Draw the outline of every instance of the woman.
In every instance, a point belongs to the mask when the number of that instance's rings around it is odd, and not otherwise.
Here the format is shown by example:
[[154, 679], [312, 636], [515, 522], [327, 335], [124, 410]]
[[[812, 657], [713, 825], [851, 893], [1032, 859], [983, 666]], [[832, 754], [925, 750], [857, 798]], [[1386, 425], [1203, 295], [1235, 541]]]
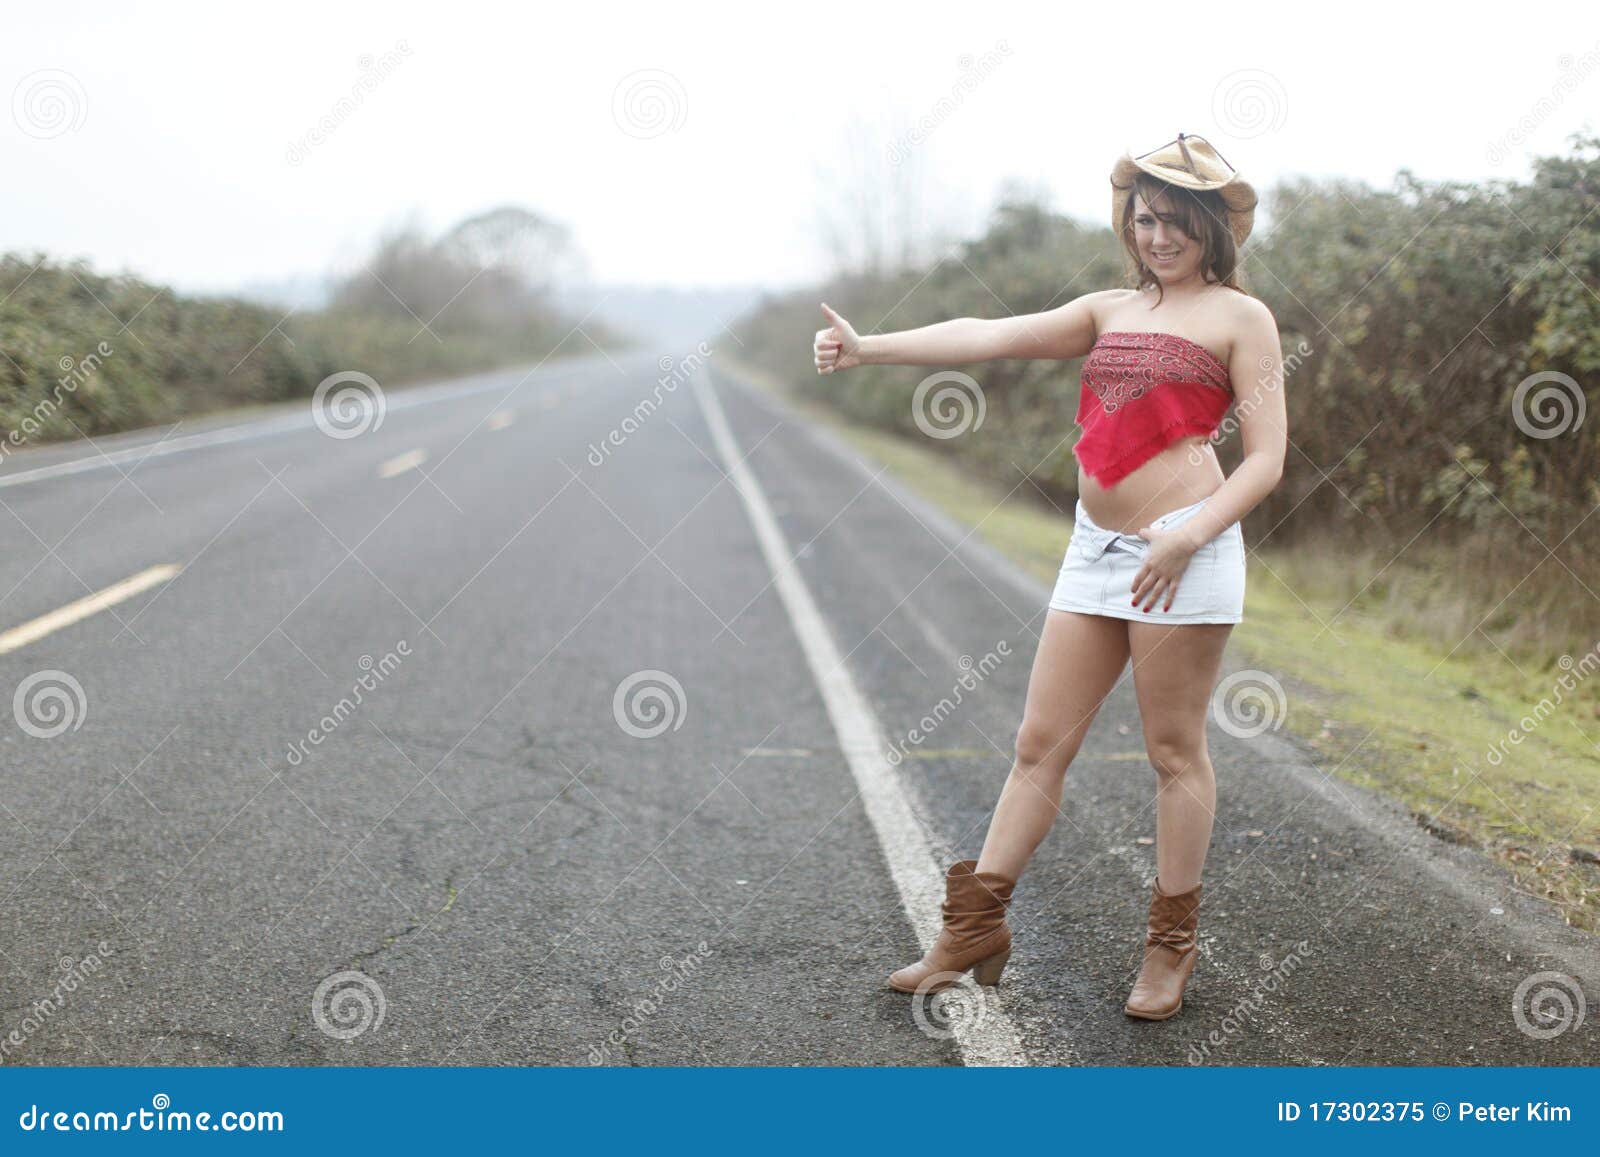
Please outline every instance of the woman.
[[[1208, 707], [1231, 626], [1242, 619], [1246, 559], [1239, 521], [1277, 486], [1287, 449], [1280, 343], [1272, 313], [1238, 284], [1237, 249], [1250, 232], [1257, 195], [1207, 141], [1182, 133], [1174, 142], [1136, 158], [1123, 156], [1114, 167], [1112, 223], [1126, 250], [1134, 288], [1089, 293], [1048, 312], [990, 320], [961, 318], [902, 332], [862, 335], [824, 303], [829, 326], [816, 334], [813, 357], [819, 374], [863, 364], [950, 365], [1005, 358], [1084, 358], [1077, 419], [1078, 500], [1073, 531], [1038, 646], [1010, 772], [977, 861], [963, 860], [947, 870], [943, 930], [926, 956], [889, 977], [896, 990], [921, 993], [948, 987], [970, 970], [983, 985], [997, 982], [1012, 947], [1005, 915], [1013, 887], [1059, 811], [1064, 776], [1097, 712], [1131, 658], [1148, 759], [1157, 771], [1157, 874], [1152, 887], [1142, 967], [1124, 1009], [1129, 1016], [1159, 1021], [1177, 1013], [1198, 953], [1197, 912], [1215, 802], [1215, 782], [1205, 739]], [[1238, 468], [1225, 478], [1210, 440], [1233, 402], [1244, 455]]]

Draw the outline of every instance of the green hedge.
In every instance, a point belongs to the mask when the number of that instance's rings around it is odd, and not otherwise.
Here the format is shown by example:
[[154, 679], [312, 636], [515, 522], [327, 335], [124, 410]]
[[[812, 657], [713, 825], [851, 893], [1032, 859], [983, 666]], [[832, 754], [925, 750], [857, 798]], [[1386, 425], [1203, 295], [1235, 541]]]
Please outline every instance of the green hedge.
[[[309, 396], [321, 380], [339, 370], [360, 370], [384, 385], [544, 358], [568, 332], [572, 322], [551, 313], [531, 315], [518, 325], [495, 328], [432, 325], [439, 341], [405, 318], [346, 310], [294, 312], [236, 299], [186, 297], [134, 277], [97, 275], [86, 266], [13, 254], [0, 258], [0, 418], [9, 448], [160, 423], [224, 407]], [[589, 327], [603, 344], [616, 339]]]

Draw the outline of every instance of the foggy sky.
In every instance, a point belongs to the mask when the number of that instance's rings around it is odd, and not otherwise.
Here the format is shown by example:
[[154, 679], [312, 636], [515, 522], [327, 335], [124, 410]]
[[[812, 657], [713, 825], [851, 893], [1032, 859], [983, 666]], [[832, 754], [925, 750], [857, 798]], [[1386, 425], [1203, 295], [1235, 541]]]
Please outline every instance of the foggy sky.
[[1104, 223], [1109, 166], [1124, 149], [1149, 150], [1183, 130], [1209, 137], [1260, 189], [1284, 174], [1344, 175], [1386, 187], [1401, 166], [1427, 178], [1526, 177], [1528, 155], [1559, 150], [1600, 104], [1600, 25], [1583, 5], [1517, 5], [1492, 27], [1394, 3], [1303, 9], [1284, 4], [1171, 5], [894, 4], [890, 5], [509, 4], [281, 3], [268, 6], [76, 4], [12, 8], [0, 47], [0, 79], [12, 107], [0, 120], [0, 165], [8, 178], [0, 248], [72, 257], [196, 290], [319, 273], [358, 260], [379, 230], [411, 218], [432, 229], [494, 204], [520, 203], [571, 225], [600, 282], [791, 285], [816, 277], [830, 261], [815, 209], [831, 175], [884, 168], [915, 185], [926, 228], [976, 229], [1008, 179], [1049, 191], [1057, 210]]

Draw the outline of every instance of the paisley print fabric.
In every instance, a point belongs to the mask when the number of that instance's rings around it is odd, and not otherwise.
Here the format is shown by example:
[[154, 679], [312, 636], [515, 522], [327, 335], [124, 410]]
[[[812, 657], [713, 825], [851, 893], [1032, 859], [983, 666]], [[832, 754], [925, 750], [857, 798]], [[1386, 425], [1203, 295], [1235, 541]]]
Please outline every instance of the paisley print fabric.
[[1212, 436], [1233, 398], [1227, 367], [1203, 345], [1170, 333], [1111, 331], [1100, 334], [1083, 365], [1077, 421], [1083, 432], [1073, 450], [1081, 465], [1101, 486], [1113, 485], [1176, 440], [1193, 435]]

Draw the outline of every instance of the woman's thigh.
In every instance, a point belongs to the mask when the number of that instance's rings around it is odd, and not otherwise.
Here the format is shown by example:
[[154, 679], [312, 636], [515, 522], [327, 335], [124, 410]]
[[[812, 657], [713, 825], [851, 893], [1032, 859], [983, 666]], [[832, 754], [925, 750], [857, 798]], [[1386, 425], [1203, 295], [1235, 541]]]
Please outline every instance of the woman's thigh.
[[1207, 716], [1232, 624], [1197, 624], [1167, 625], [1129, 621], [1129, 643], [1134, 683], [1147, 747], [1154, 759], [1161, 749], [1185, 757], [1204, 750]]
[[1030, 677], [1022, 725], [1017, 738], [1018, 755], [1022, 762], [1063, 766], [1073, 757], [1102, 703], [1127, 665], [1129, 650], [1127, 620], [1051, 609], [1047, 614]]

